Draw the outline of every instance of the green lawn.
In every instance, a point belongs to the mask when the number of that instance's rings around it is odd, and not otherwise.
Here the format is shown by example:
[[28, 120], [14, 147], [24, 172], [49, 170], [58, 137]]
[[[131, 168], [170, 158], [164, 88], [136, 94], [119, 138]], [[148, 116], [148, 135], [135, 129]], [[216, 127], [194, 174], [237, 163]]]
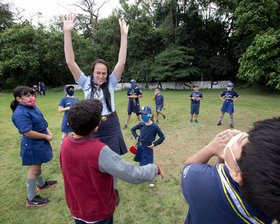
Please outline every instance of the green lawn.
[[[183, 197], [180, 186], [181, 172], [184, 162], [188, 157], [200, 149], [212, 139], [216, 134], [229, 127], [230, 121], [228, 114], [224, 117], [222, 126], [216, 126], [219, 117], [222, 104], [218, 96], [221, 90], [201, 90], [205, 99], [201, 103], [198, 125], [189, 123], [189, 112], [190, 102], [188, 98], [191, 90], [177, 91], [165, 90], [161, 92], [165, 96], [167, 120], [160, 119], [159, 125], [167, 139], [159, 146], [155, 148], [155, 163], [160, 166], [166, 175], [165, 179], [156, 178], [156, 188], [150, 189], [147, 183], [132, 185], [120, 180], [118, 185], [121, 201], [114, 214], [114, 222], [121, 224], [132, 224], [136, 223], [159, 224], [183, 223], [187, 214], [188, 206]], [[12, 112], [9, 107], [13, 97], [11, 92], [4, 92], [0, 98], [0, 153], [1, 157], [0, 164], [0, 224], [31, 223], [41, 224], [50, 223], [74, 223], [65, 201], [62, 177], [59, 164], [59, 155], [61, 134], [60, 129], [63, 114], [58, 113], [58, 104], [63, 94], [62, 88], [46, 91], [46, 97], [37, 97], [37, 105], [44, 115], [54, 136], [52, 143], [54, 157], [52, 161], [42, 166], [45, 179], [57, 179], [59, 184], [54, 187], [40, 192], [41, 196], [49, 198], [50, 202], [42, 208], [26, 208], [25, 203], [27, 195], [25, 183], [28, 169], [21, 165], [21, 159], [19, 155], [21, 136], [11, 121]], [[252, 123], [258, 120], [280, 116], [280, 95], [274, 95], [255, 90], [235, 89], [241, 96], [235, 104], [235, 128], [246, 131], [251, 127]], [[126, 111], [127, 105], [126, 91], [115, 92], [116, 109], [120, 119], [121, 126], [123, 126], [127, 115]], [[136, 144], [129, 129], [137, 124], [137, 116], [133, 115], [128, 129], [123, 131], [127, 147]], [[144, 97], [140, 100], [141, 105], [149, 105], [155, 109], [152, 99], [153, 91], [143, 90]], [[124, 159], [133, 163], [133, 157], [132, 153], [126, 153]], [[82, 91], [76, 91], [76, 95], [79, 99], [83, 99]]]

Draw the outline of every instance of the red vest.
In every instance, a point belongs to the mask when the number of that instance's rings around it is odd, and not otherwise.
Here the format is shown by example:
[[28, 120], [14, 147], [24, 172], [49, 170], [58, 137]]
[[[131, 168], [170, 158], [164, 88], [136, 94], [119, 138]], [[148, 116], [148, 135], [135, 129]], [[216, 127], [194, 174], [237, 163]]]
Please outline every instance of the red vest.
[[85, 221], [99, 221], [108, 218], [113, 215], [116, 203], [116, 197], [113, 182], [113, 177], [109, 174], [100, 172], [98, 166], [98, 160], [101, 149], [106, 145], [91, 137], [88, 137], [77, 139], [70, 135], [69, 137], [65, 138], [61, 147], [60, 158], [60, 164], [64, 180], [65, 194], [66, 201], [71, 213], [75, 218], [79, 218]]

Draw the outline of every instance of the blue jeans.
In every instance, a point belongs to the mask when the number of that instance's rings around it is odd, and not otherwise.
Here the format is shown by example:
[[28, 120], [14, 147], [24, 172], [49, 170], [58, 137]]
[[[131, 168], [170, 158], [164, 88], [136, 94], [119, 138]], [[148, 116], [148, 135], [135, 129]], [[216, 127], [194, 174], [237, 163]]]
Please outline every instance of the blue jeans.
[[[107, 219], [94, 223], [95, 224], [113, 224], [113, 215]], [[85, 224], [87, 223], [80, 220], [74, 219], [75, 223], [76, 224]]]

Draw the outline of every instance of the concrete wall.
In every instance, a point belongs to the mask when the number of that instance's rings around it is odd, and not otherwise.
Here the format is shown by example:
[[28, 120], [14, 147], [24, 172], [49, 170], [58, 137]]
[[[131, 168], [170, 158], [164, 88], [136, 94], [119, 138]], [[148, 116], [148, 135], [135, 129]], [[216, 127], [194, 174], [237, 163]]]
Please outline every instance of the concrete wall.
[[[213, 81], [215, 82], [207, 81], [202, 81], [182, 82], [159, 82], [161, 83], [156, 82], [142, 83], [137, 83], [137, 86], [142, 89], [153, 89], [157, 88], [164, 89], [192, 89], [193, 84], [198, 84], [200, 87], [200, 89], [224, 89], [230, 81], [229, 80], [226, 80], [222, 81]], [[118, 83], [115, 90], [119, 90], [126, 89], [130, 88], [130, 83]], [[79, 85], [75, 84], [70, 84], [73, 85], [76, 90], [81, 89]]]

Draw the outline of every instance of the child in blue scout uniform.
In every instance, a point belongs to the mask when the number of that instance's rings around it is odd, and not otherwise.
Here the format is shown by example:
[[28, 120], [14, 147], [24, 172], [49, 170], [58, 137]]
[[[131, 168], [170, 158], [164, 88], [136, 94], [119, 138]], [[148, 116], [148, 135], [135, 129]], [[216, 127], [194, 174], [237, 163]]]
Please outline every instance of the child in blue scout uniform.
[[194, 91], [192, 93], [191, 91], [190, 98], [191, 102], [190, 109], [190, 121], [192, 124], [193, 120], [193, 114], [195, 114], [195, 118], [194, 122], [197, 123], [198, 123], [198, 117], [200, 106], [200, 100], [203, 100], [203, 96], [201, 92], [199, 92], [199, 85], [197, 84], [196, 83], [193, 87]]
[[217, 125], [221, 125], [222, 123], [222, 119], [225, 113], [225, 112], [230, 114], [231, 124], [230, 122], [230, 127], [232, 128], [234, 127], [233, 122], [234, 104], [233, 102], [239, 99], [240, 98], [239, 94], [235, 91], [233, 89], [234, 85], [233, 83], [229, 83], [227, 86], [227, 90], [224, 90], [220, 95], [220, 99], [223, 101], [223, 105], [221, 109], [221, 115], [219, 120], [217, 124]]
[[44, 118], [40, 110], [36, 106], [36, 98], [34, 97], [35, 93], [33, 89], [25, 86], [18, 86], [13, 93], [15, 99], [11, 102], [11, 108], [13, 112], [12, 121], [22, 135], [21, 144], [21, 149], [20, 154], [22, 158], [22, 166], [28, 166], [28, 170], [27, 181], [26, 179], [28, 196], [26, 204], [28, 206], [42, 206], [48, 203], [48, 198], [42, 198], [38, 195], [36, 195], [36, 182], [37, 184], [37, 191], [56, 185], [57, 181], [45, 181], [42, 175], [41, 168], [41, 164], [51, 161], [53, 157], [51, 146], [49, 142], [53, 139], [53, 135], [48, 128], [48, 124]]
[[74, 86], [68, 85], [67, 84], [64, 88], [65, 96], [61, 98], [58, 109], [59, 112], [65, 112], [63, 118], [61, 129], [62, 135], [61, 142], [61, 144], [64, 139], [64, 138], [68, 136], [68, 133], [72, 132], [72, 130], [69, 125], [68, 123], [68, 119], [67, 118], [68, 112], [71, 106], [74, 102], [78, 101], [78, 97], [74, 97]]
[[165, 109], [165, 103], [164, 96], [161, 94], [159, 89], [155, 89], [155, 93], [153, 97], [153, 101], [155, 101], [156, 107], [156, 113], [157, 111], [156, 117], [156, 121], [158, 124], [158, 118], [160, 113], [162, 115], [165, 120], [167, 117], [162, 111], [162, 109]]
[[[237, 224], [241, 223], [268, 224], [275, 224], [279, 223], [280, 217], [280, 181], [279, 177], [280, 159], [280, 148], [279, 144], [280, 134], [280, 118], [274, 118], [256, 122], [251, 130], [247, 133], [242, 132], [235, 130], [226, 130], [217, 135], [208, 145], [186, 160], [186, 165], [183, 170], [181, 184], [183, 194], [186, 200], [189, 205], [189, 209], [185, 224], [194, 224], [209, 223], [222, 224], [226, 223]], [[224, 162], [211, 165], [206, 163], [214, 156], [217, 156], [219, 161]]]
[[132, 80], [130, 81], [131, 87], [128, 89], [127, 94], [127, 98], [129, 99], [128, 104], [128, 108], [127, 110], [128, 114], [126, 122], [123, 128], [124, 129], [126, 129], [130, 120], [132, 112], [136, 114], [139, 122], [141, 121], [140, 116], [140, 112], [139, 114], [140, 109], [139, 98], [142, 98], [143, 96], [141, 91], [140, 88], [138, 88], [136, 84], [136, 80]]
[[[102, 59], [96, 59], [92, 65], [90, 76], [85, 76], [77, 64], [75, 58], [72, 43], [72, 39], [71, 35], [72, 31], [76, 25], [77, 21], [75, 21], [75, 14], [70, 13], [67, 18], [63, 18], [64, 40], [64, 48], [66, 63], [75, 80], [81, 87], [87, 99], [91, 98], [98, 99], [103, 103], [103, 109], [101, 115], [101, 123], [97, 132], [93, 133], [93, 137], [101, 139], [100, 141], [106, 144], [116, 153], [120, 155], [126, 154], [127, 150], [122, 133], [117, 113], [115, 109], [114, 91], [118, 83], [121, 79], [121, 76], [126, 62], [127, 50], [127, 46], [128, 26], [125, 21], [119, 20], [120, 30], [120, 46], [117, 63], [111, 74], [108, 63]], [[117, 186], [117, 178], [114, 178], [114, 185], [117, 197], [117, 205], [119, 201]]]
[[[132, 128], [131, 131], [138, 143], [137, 146], [137, 152], [135, 156], [134, 160], [140, 163], [140, 167], [141, 166], [148, 164], [153, 164], [153, 151], [154, 147], [160, 144], [164, 141], [165, 137], [161, 130], [160, 129], [157, 124], [156, 124], [151, 120], [152, 112], [151, 108], [148, 106], [143, 106], [140, 111], [143, 122], [141, 122]], [[153, 187], [154, 187], [155, 183], [153, 179], [148, 186]], [[136, 130], [140, 129], [140, 135], [136, 134]], [[160, 138], [159, 139], [155, 141], [156, 137], [157, 134]]]

